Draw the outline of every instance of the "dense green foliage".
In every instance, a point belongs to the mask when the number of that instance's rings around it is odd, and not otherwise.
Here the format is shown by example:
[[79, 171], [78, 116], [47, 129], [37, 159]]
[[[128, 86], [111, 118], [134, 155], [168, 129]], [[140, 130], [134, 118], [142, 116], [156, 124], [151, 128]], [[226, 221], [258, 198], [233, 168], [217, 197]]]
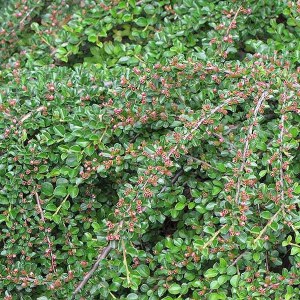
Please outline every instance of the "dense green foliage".
[[[62, 1], [13, 0], [0, 2], [0, 64], [0, 299], [32, 299], [178, 299], [299, 299], [300, 269], [300, 159], [299, 144], [300, 2], [264, 0], [236, 1], [184, 0], [138, 1], [67, 0]], [[92, 276], [77, 289], [90, 270]]]

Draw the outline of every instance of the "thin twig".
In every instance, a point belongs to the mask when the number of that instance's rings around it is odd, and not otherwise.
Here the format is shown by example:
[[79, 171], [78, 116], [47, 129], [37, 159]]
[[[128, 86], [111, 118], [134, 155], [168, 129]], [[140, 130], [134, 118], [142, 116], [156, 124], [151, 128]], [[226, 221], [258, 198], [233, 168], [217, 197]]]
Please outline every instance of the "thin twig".
[[230, 266], [230, 267], [235, 266], [240, 259], [245, 255], [245, 252], [244, 252], [238, 256], [232, 263]]
[[[202, 125], [204, 121], [208, 119], [212, 116], [213, 116], [215, 112], [216, 112], [222, 108], [226, 105], [227, 105], [233, 100], [229, 99], [228, 100], [214, 108], [215, 109], [212, 109], [208, 115], [203, 117], [199, 120], [191, 131], [183, 137], [183, 140], [187, 140], [189, 137], [191, 135]], [[168, 152], [167, 158], [169, 159], [174, 152], [178, 149], [179, 144], [177, 144], [174, 148], [173, 147], [169, 153]], [[166, 190], [167, 186], [164, 186], [161, 190], [158, 195], [159, 195]], [[148, 180], [147, 180], [144, 185], [144, 186], [147, 184]], [[181, 175], [180, 173], [179, 177]], [[175, 175], [176, 177], [176, 174]]]
[[241, 173], [243, 170], [246, 164], [246, 156], [248, 151], [249, 145], [250, 135], [252, 134], [253, 128], [257, 118], [257, 115], [262, 104], [268, 94], [267, 92], [263, 92], [255, 108], [254, 113], [253, 121], [250, 125], [248, 131], [247, 137], [245, 141], [244, 151], [243, 152], [242, 161], [241, 165], [239, 169], [239, 175], [237, 183], [236, 188], [235, 202], [238, 203], [239, 201], [239, 196], [241, 187], [242, 179]]
[[[179, 178], [184, 172], [183, 169], [180, 169], [174, 176], [171, 181], [172, 185], [173, 183], [174, 185]], [[159, 195], [164, 192], [167, 188], [167, 186], [164, 186], [161, 190], [158, 195]]]
[[276, 218], [283, 209], [284, 208], [284, 204], [282, 204], [280, 208], [273, 216], [268, 222], [262, 230], [258, 236], [254, 241], [254, 243], [257, 243], [258, 240], [261, 239], [262, 235], [264, 234], [268, 227]]
[[[55, 258], [53, 254], [51, 242], [49, 237], [46, 232], [46, 239], [48, 244], [51, 260], [51, 268], [54, 273], [56, 272], [55, 263]], [[35, 192], [35, 196], [38, 208], [41, 216], [41, 220], [45, 223], [45, 219], [41, 205], [39, 196], [37, 192]]]
[[222, 229], [226, 226], [227, 226], [227, 224], [223, 224], [225, 225], [221, 225], [223, 226], [216, 232], [215, 233], [210, 240], [203, 245], [203, 247], [201, 247], [201, 250], [203, 250], [210, 246], [211, 244], [220, 233]]
[[179, 178], [184, 172], [183, 169], [180, 169], [175, 175], [172, 179], [171, 182], [173, 184], [177, 183], [176, 182]]
[[[77, 293], [78, 294], [84, 286], [93, 275], [94, 273], [97, 269], [101, 261], [107, 257], [107, 256], [113, 248], [112, 243], [111, 241], [102, 251], [98, 256], [96, 261], [90, 271], [85, 275], [83, 279], [73, 292], [71, 300], [74, 300]], [[122, 229], [124, 221], [123, 220], [119, 222], [117, 232], [118, 232]]]
[[[210, 111], [210, 113], [203, 117], [197, 122], [196, 123], [193, 129], [182, 138], [184, 140], [188, 140], [191, 135], [207, 120], [212, 116], [219, 110], [224, 107], [224, 106], [229, 104], [232, 100], [233, 99], [227, 99], [227, 101], [223, 101], [225, 102], [221, 104], [216, 107]], [[168, 153], [167, 158], [170, 158], [173, 153], [178, 149], [179, 145], [178, 143], [172, 150]]]
[[212, 133], [212, 134], [222, 140], [224, 141], [221, 143], [224, 143], [228, 145], [230, 151], [234, 152], [236, 149], [236, 147], [232, 144], [234, 143], [231, 143], [225, 139], [224, 140], [223, 136], [217, 133]]
[[283, 150], [283, 138], [285, 127], [284, 128], [284, 123], [285, 115], [283, 114], [281, 118], [281, 125], [280, 138], [279, 136], [280, 142], [279, 160], [280, 162], [280, 182], [281, 188], [280, 192], [281, 200], [282, 204], [284, 201], [284, 179], [283, 162], [283, 158], [282, 154]]
[[231, 132], [240, 127], [240, 125], [235, 125], [237, 126], [233, 125], [230, 125], [228, 129], [225, 133], [225, 135], [227, 135]]
[[199, 159], [190, 155], [183, 155], [186, 157], [196, 161], [197, 162], [204, 166], [208, 166], [208, 167], [217, 171], [219, 171], [219, 170], [211, 165], [207, 162]]
[[139, 135], [141, 134], [138, 133], [133, 137], [132, 138], [130, 141], [130, 143], [134, 143]]
[[229, 33], [229, 32], [231, 29], [232, 24], [235, 22], [237, 17], [239, 13], [242, 8], [242, 6], [240, 6], [236, 12], [230, 24], [227, 29], [226, 34], [227, 37]]
[[74, 291], [71, 300], [75, 299], [76, 294], [78, 294], [84, 286], [92, 276], [97, 269], [100, 263], [110, 252], [113, 248], [110, 243], [109, 245], [105, 247], [99, 255], [96, 261], [90, 271], [85, 275], [83, 279]]
[[45, 106], [41, 106], [36, 109], [30, 112], [25, 115], [20, 119], [19, 124], [21, 124], [26, 120], [31, 117], [33, 113], [42, 111], [46, 109], [46, 107]]
[[[240, 6], [236, 12], [232, 20], [227, 28], [226, 32], [224, 36], [224, 37], [228, 37], [229, 33], [232, 28], [233, 23], [236, 22], [237, 17], [239, 13], [242, 8], [242, 6]], [[222, 42], [219, 42], [217, 47], [220, 54], [222, 54]]]
[[266, 267], [266, 271], [269, 272], [269, 266], [268, 259], [269, 255], [267, 250], [266, 252], [265, 263]]
[[[280, 208], [275, 214], [268, 222], [259, 235], [254, 241], [255, 244], [262, 236], [266, 230], [268, 226], [272, 223], [282, 210], [284, 212], [283, 210], [285, 205], [284, 204], [284, 177], [283, 170], [282, 166], [283, 166], [282, 147], [281, 145], [280, 148], [279, 154], [280, 166], [280, 179], [281, 189], [280, 193], [281, 199], [281, 203], [282, 203]], [[284, 125], [284, 115], [282, 115], [281, 120], [280, 142], [280, 143], [282, 146], [283, 141]]]
[[127, 262], [126, 254], [126, 250], [124, 241], [122, 238], [121, 242], [123, 254], [123, 262], [125, 266], [126, 272], [127, 282], [129, 286], [131, 284], [130, 277], [130, 273]]
[[[276, 218], [282, 211], [284, 214], [284, 210], [283, 210], [285, 205], [284, 202], [284, 177], [283, 170], [282, 166], [283, 166], [282, 147], [281, 145], [280, 148], [279, 154], [280, 168], [280, 179], [281, 189], [280, 193], [281, 199], [281, 206], [279, 209], [268, 222], [260, 233], [258, 237], [254, 240], [254, 244], [255, 243], [260, 239], [267, 229], [267, 228]], [[281, 128], [280, 135], [279, 140], [280, 138], [280, 144], [282, 145], [283, 141], [284, 127], [284, 120], [285, 116], [283, 115], [282, 114], [281, 121]]]
[[[24, 24], [23, 24], [27, 18], [37, 7], [35, 5], [33, 8], [28, 11], [20, 21], [19, 24], [19, 26], [24, 26]], [[37, 4], [38, 4], [42, 1], [37, 1], [36, 5]]]
[[53, 216], [57, 215], [61, 208], [64, 203], [65, 203], [69, 196], [69, 194], [67, 194], [67, 195], [63, 200], [59, 206], [54, 213]]

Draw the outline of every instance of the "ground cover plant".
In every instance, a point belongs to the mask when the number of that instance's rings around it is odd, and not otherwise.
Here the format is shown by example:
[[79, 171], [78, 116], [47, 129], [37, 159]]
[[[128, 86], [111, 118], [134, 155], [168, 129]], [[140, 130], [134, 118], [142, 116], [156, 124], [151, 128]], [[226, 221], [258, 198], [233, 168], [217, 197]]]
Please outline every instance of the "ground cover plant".
[[1, 39], [0, 116], [0, 299], [152, 299], [210, 299], [300, 299], [300, 227], [299, 196], [300, 192], [299, 115], [299, 50], [300, 1], [194, 1], [186, 0], [166, 1], [36, 1], [0, 1]]

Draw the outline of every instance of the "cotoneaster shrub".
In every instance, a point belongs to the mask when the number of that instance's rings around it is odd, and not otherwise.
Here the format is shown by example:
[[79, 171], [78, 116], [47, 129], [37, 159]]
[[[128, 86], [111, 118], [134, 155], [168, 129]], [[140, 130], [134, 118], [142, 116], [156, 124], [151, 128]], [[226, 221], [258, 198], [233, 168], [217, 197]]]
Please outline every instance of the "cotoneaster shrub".
[[[2, 57], [3, 68], [0, 80], [0, 155], [0, 243], [0, 289], [2, 299], [209, 299], [298, 299], [299, 289], [300, 246], [299, 183], [300, 170], [299, 141], [299, 68], [285, 51], [273, 52], [272, 46], [267, 50], [269, 55], [241, 53], [239, 45], [253, 37], [259, 39], [265, 32], [261, 29], [259, 15], [266, 13], [272, 19], [288, 6], [294, 15], [298, 6], [279, 1], [269, 11], [262, 1], [244, 7], [237, 2], [215, 1], [215, 5], [198, 2], [203, 18], [209, 24], [197, 38], [201, 46], [191, 45], [175, 51], [153, 43], [159, 34], [150, 33], [161, 21], [163, 35], [168, 35], [167, 30], [182, 28], [184, 33], [176, 38], [168, 36], [171, 42], [187, 45], [186, 38], [194, 24], [191, 15], [193, 2], [177, 0], [160, 19], [163, 5], [170, 5], [169, 1], [156, 3], [131, 1], [129, 5], [116, 1], [111, 7], [95, 6], [103, 18], [112, 15], [111, 20], [118, 26], [123, 23], [115, 16], [118, 9], [121, 16], [132, 9], [132, 23], [138, 25], [153, 5], [159, 15], [156, 23], [136, 31], [147, 36], [133, 38], [132, 51], [126, 48], [121, 56], [113, 50], [95, 61], [80, 53], [61, 66], [59, 52], [52, 35], [48, 34], [53, 53], [36, 39], [46, 34], [26, 36], [35, 25], [31, 19], [19, 34], [21, 46], [11, 43], [7, 57]], [[65, 2], [71, 20], [79, 20], [75, 11], [95, 2]], [[50, 16], [44, 12], [60, 4], [53, 1], [31, 11], [42, 19]], [[210, 14], [204, 14], [205, 9], [226, 9], [228, 5], [228, 15], [215, 14], [216, 22], [225, 24], [219, 27], [210, 20]], [[89, 32], [77, 30], [75, 43], [86, 44]], [[93, 18], [97, 19], [96, 11], [89, 11], [84, 23], [89, 29]], [[54, 26], [56, 39], [69, 27]], [[49, 23], [36, 20], [39, 27], [52, 28]], [[111, 44], [115, 48], [120, 41], [114, 39]], [[151, 44], [155, 50], [155, 56], [148, 50]], [[141, 55], [135, 52], [141, 46]], [[92, 275], [85, 283], [89, 271]]]
[[142, 62], [154, 64], [158, 61], [165, 64], [171, 57], [183, 54], [196, 57], [202, 59], [206, 57], [210, 58], [216, 53], [212, 43], [218, 44], [218, 37], [222, 39], [229, 34], [230, 47], [227, 47], [227, 56], [231, 59], [243, 59], [248, 52], [253, 53], [257, 52], [270, 55], [276, 50], [284, 54], [286, 58], [293, 63], [299, 62], [299, 1], [288, 1], [258, 0], [244, 1], [166, 0], [155, 1], [147, 0], [140, 1], [132, 0], [126, 1], [62, 0], [48, 1], [11, 0], [0, 5], [2, 12], [0, 17], [1, 25], [0, 35], [1, 39], [0, 58], [3, 62], [9, 60], [20, 61], [22, 66], [26, 63], [27, 67], [48, 65], [52, 63], [60, 65], [92, 64], [102, 68], [107, 67], [112, 68], [117, 64], [131, 66], [136, 66]]

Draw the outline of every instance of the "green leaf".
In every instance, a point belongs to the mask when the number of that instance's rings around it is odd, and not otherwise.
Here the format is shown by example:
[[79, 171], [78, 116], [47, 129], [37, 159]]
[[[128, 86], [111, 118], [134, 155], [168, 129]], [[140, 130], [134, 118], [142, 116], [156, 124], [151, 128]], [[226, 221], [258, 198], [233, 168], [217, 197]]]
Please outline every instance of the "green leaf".
[[296, 186], [294, 189], [294, 193], [296, 194], [300, 194], [300, 185]]
[[7, 218], [7, 217], [2, 214], [0, 214], [0, 223], [5, 222]]
[[248, 235], [247, 237], [247, 234], [245, 232], [241, 232], [239, 236], [237, 236], [237, 238], [242, 244], [246, 243]]
[[4, 204], [5, 206], [5, 204], [9, 204], [9, 201], [7, 197], [0, 195], [0, 204]]
[[268, 220], [269, 219], [272, 217], [272, 213], [268, 211], [264, 211], [262, 212], [261, 212], [260, 216], [263, 218]]
[[79, 145], [74, 145], [70, 147], [68, 151], [71, 152], [81, 152], [81, 149]]
[[182, 210], [185, 208], [185, 203], [180, 202], [175, 205], [175, 210], [181, 211]]
[[168, 292], [171, 294], [176, 295], [176, 294], [180, 294], [181, 290], [181, 286], [177, 284], [173, 283], [175, 284], [173, 284], [168, 288]]
[[93, 155], [94, 151], [95, 153], [95, 148], [92, 146], [88, 146], [90, 147], [86, 147], [84, 150], [85, 153], [90, 156]]
[[230, 279], [230, 283], [233, 287], [237, 287], [240, 279], [240, 276], [239, 275], [235, 275]]
[[299, 128], [295, 127], [292, 127], [289, 131], [289, 133], [293, 136], [291, 137], [296, 138], [298, 136], [299, 132]]
[[253, 226], [255, 227], [251, 228], [251, 233], [258, 234], [260, 233], [261, 229], [261, 228], [257, 226]]
[[79, 165], [80, 163], [80, 159], [81, 161], [82, 155], [79, 153], [73, 153], [69, 154], [66, 160], [66, 164], [71, 167], [75, 167]]
[[65, 127], [62, 125], [56, 125], [58, 126], [54, 126], [53, 129], [56, 135], [63, 137], [64, 137], [65, 133]]
[[83, 138], [79, 138], [75, 143], [80, 146], [82, 147], [86, 147], [89, 143], [89, 141], [87, 141], [87, 140]]
[[[35, 22], [32, 22], [30, 26], [33, 31], [38, 32], [39, 32], [39, 24]], [[42, 299], [38, 298], [37, 300], [46, 300], [47, 298], [46, 299]], [[42, 296], [41, 298], [43, 298]]]
[[92, 43], [94, 43], [98, 40], [98, 36], [95, 34], [90, 34], [88, 37], [88, 41]]
[[205, 226], [203, 229], [203, 233], [204, 232], [208, 233], [212, 235], [215, 233], [215, 229], [213, 227], [209, 226]]
[[169, 58], [175, 56], [177, 53], [173, 51], [165, 51], [163, 54], [164, 57]]
[[112, 55], [114, 50], [114, 45], [110, 42], [108, 42], [104, 44], [104, 50], [107, 54]]
[[0, 176], [3, 176], [6, 172], [6, 166], [4, 164], [0, 164]]
[[210, 293], [208, 297], [208, 300], [225, 300], [226, 298], [226, 296], [222, 293], [223, 294], [219, 293]]
[[147, 4], [146, 6], [145, 4], [144, 10], [146, 14], [148, 14], [153, 15], [155, 12], [155, 7], [153, 5], [149, 4]]
[[237, 271], [235, 266], [229, 266], [227, 270], [227, 274], [229, 275], [233, 275], [236, 274], [236, 270]]
[[142, 27], [146, 27], [148, 24], [148, 19], [144, 17], [139, 17], [139, 18], [135, 20], [135, 22], [138, 26]]
[[225, 173], [227, 169], [226, 168], [225, 164], [223, 163], [217, 163], [216, 166], [218, 170], [224, 173]]
[[217, 281], [219, 280], [213, 280], [210, 284], [210, 289], [214, 290], [219, 288], [220, 286], [219, 282]]
[[61, 222], [61, 216], [59, 215], [53, 215], [52, 217], [53, 221], [57, 224], [60, 224]]
[[222, 268], [226, 268], [228, 265], [227, 261], [223, 258], [220, 258], [220, 267]]
[[260, 178], [264, 177], [267, 173], [267, 170], [263, 170], [259, 172], [259, 176]]
[[293, 298], [295, 294], [294, 291], [293, 287], [291, 286], [287, 286], [287, 292], [285, 296], [285, 300], [288, 300]]
[[66, 210], [68, 210], [69, 209], [71, 205], [69, 201], [64, 201], [62, 205], [62, 208]]
[[213, 196], [217, 195], [218, 194], [219, 194], [222, 189], [221, 187], [217, 186], [213, 186], [212, 193]]
[[136, 269], [139, 274], [143, 277], [147, 277], [150, 276], [150, 270], [148, 266], [144, 265], [139, 265]]
[[267, 150], [267, 146], [264, 142], [260, 141], [256, 144], [256, 148], [260, 150], [265, 151]]
[[55, 204], [51, 203], [49, 203], [48, 205], [47, 203], [46, 210], [49, 211], [56, 211], [57, 208]]
[[69, 194], [71, 198], [73, 198], [77, 197], [78, 193], [79, 193], [79, 189], [78, 186], [68, 186], [68, 194]]
[[219, 279], [217, 279], [220, 286], [224, 284], [226, 282], [227, 282], [230, 277], [227, 275], [222, 275], [217, 278]]
[[157, 292], [159, 297], [160, 297], [165, 293], [166, 289], [167, 288], [165, 288], [161, 286], [162, 287], [159, 287]]
[[291, 250], [291, 255], [295, 255], [300, 253], [300, 245], [299, 247], [295, 246], [293, 246]]
[[67, 194], [67, 190], [65, 186], [57, 186], [54, 190], [54, 195], [60, 197], [65, 197]]
[[260, 261], [260, 257], [261, 257], [260, 253], [256, 253], [258, 252], [254, 253], [253, 254], [253, 259], [255, 262], [259, 262]]
[[53, 191], [54, 189], [52, 184], [48, 182], [44, 182], [43, 184], [42, 182], [41, 188], [41, 192], [47, 196], [51, 196], [53, 193]]
[[139, 299], [139, 296], [138, 295], [134, 293], [131, 293], [127, 295], [126, 299], [131, 300], [135, 300]]
[[217, 276], [219, 273], [220, 272], [216, 269], [211, 268], [209, 269], [204, 273], [204, 277], [208, 278], [212, 278]]
[[279, 224], [275, 221], [274, 221], [270, 224], [270, 228], [272, 228], [272, 230], [277, 231], [279, 230]]

